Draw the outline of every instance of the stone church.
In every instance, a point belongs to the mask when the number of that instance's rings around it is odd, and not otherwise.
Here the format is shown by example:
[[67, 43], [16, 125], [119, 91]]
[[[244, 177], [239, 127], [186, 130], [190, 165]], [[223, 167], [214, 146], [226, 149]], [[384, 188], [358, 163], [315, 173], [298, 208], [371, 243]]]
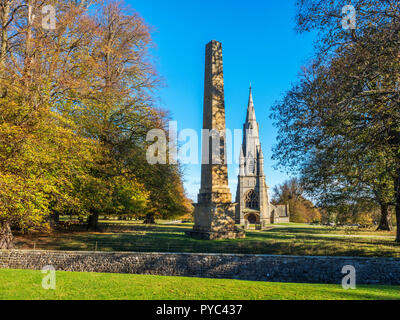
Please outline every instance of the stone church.
[[288, 206], [284, 205], [274, 205], [269, 202], [269, 188], [266, 184], [264, 170], [264, 158], [259, 138], [259, 126], [256, 119], [251, 87], [250, 90], [247, 112], [246, 121], [243, 128], [243, 141], [240, 153], [240, 161], [236, 199], [236, 223], [242, 225], [246, 228], [251, 224], [259, 225], [262, 228], [270, 224], [283, 223], [289, 222], [289, 213]]

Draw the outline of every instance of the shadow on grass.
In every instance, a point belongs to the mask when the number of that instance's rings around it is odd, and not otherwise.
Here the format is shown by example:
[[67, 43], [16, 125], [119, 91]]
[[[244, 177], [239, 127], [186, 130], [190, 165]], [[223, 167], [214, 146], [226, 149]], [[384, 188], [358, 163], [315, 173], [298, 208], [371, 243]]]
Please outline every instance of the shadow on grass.
[[[320, 234], [323, 229], [317, 228], [280, 228], [259, 232], [255, 231], [247, 233], [246, 239], [225, 240], [211, 241], [194, 239], [186, 236], [184, 232], [191, 229], [193, 225], [158, 225], [154, 226], [131, 224], [123, 227], [123, 232], [97, 233], [77, 232], [73, 233], [69, 232], [29, 237], [17, 237], [16, 248], [30, 249], [34, 246], [38, 249], [52, 250], [123, 251], [150, 252], [223, 253], [256, 254], [306, 255], [367, 256], [387, 257], [400, 256], [400, 247], [390, 240], [363, 239], [357, 238], [346, 238], [323, 236], [317, 236], [316, 232]], [[103, 223], [100, 227], [106, 231], [109, 224]]]

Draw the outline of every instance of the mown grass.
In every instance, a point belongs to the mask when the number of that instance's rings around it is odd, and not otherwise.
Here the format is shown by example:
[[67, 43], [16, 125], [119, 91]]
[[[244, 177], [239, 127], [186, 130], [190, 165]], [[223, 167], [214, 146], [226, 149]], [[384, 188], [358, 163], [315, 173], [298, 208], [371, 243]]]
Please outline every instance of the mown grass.
[[400, 288], [392, 286], [359, 286], [354, 290], [344, 290], [340, 285], [306, 284], [255, 282], [234, 280], [210, 279], [121, 274], [82, 273], [56, 271], [56, 290], [46, 290], [42, 288], [42, 280], [44, 275], [39, 271], [25, 270], [14, 270], [0, 269], [0, 300], [62, 300], [189, 300], [337, 300], [391, 300], [400, 298]]
[[101, 225], [103, 232], [91, 233], [80, 231], [72, 231], [49, 234], [17, 235], [16, 240], [16, 248], [27, 249], [66, 250], [83, 250], [157, 252], [227, 253], [260, 254], [298, 255], [318, 255], [384, 257], [400, 257], [400, 246], [394, 242], [394, 232], [379, 232], [372, 230], [363, 230], [344, 228], [335, 229], [327, 227], [296, 224], [291, 224], [260, 231], [248, 231], [246, 239], [210, 241], [192, 239], [185, 235], [185, 231], [192, 228], [191, 224], [158, 225], [148, 226], [134, 222], [102, 221]]

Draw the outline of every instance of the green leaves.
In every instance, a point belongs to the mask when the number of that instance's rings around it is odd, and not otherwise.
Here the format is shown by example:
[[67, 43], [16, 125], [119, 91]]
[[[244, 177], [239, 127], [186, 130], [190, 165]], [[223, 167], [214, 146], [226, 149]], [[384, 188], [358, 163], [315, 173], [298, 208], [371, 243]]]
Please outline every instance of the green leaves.
[[279, 161], [279, 166], [300, 174], [307, 193], [317, 200], [320, 206], [349, 208], [358, 203], [370, 202], [374, 205], [395, 205], [395, 184], [400, 166], [400, 140], [396, 134], [400, 126], [400, 97], [398, 87], [400, 80], [400, 60], [398, 54], [400, 46], [400, 38], [397, 21], [400, 17], [400, 4], [396, 2], [385, 2], [370, 0], [361, 0], [353, 4], [357, 10], [357, 30], [351, 36], [343, 31], [333, 12], [346, 3], [342, 1], [323, 2], [308, 0], [299, 2], [298, 25], [299, 31], [309, 31], [316, 28], [320, 31], [315, 58], [305, 70], [298, 83], [286, 95], [283, 101], [277, 102], [273, 109], [272, 117], [279, 130], [278, 143], [275, 149], [274, 158]]

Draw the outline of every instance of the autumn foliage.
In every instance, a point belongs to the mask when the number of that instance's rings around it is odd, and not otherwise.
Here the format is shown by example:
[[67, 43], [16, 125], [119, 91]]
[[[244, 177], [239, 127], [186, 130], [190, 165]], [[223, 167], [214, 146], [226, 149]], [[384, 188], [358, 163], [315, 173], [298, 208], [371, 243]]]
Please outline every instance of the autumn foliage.
[[[0, 230], [17, 227], [24, 230], [39, 226], [46, 227], [49, 216], [64, 214], [74, 214], [89, 218], [90, 226], [96, 228], [98, 215], [128, 215], [142, 217], [148, 215], [164, 217], [185, 214], [188, 210], [179, 167], [170, 165], [151, 166], [145, 161], [146, 133], [153, 128], [165, 129], [167, 115], [156, 107], [154, 96], [160, 82], [148, 50], [153, 46], [148, 25], [136, 12], [116, 2], [88, 2], [52, 1], [57, 17], [55, 30], [43, 29], [41, 7], [49, 3], [33, 0], [0, 0], [1, 41], [0, 54]], [[12, 244], [8, 240], [0, 243], [2, 247], [8, 247]], [[157, 203], [160, 193], [163, 201]]]
[[314, 31], [316, 36], [316, 50], [312, 60], [304, 67], [297, 83], [292, 86], [283, 99], [275, 104], [272, 116], [279, 130], [274, 156], [281, 166], [299, 175], [306, 192], [323, 208], [340, 216], [339, 220], [345, 221], [356, 213], [374, 212], [378, 208], [381, 212], [379, 230], [392, 230], [392, 211], [396, 214], [397, 232], [397, 242], [400, 242], [400, 102], [399, 79], [400, 67], [399, 38], [400, 1], [359, 0], [350, 2], [356, 13], [356, 26], [352, 29], [343, 28], [343, 8], [349, 5], [349, 1], [343, 0], [324, 1], [314, 0], [297, 0], [296, 29], [300, 32]]

